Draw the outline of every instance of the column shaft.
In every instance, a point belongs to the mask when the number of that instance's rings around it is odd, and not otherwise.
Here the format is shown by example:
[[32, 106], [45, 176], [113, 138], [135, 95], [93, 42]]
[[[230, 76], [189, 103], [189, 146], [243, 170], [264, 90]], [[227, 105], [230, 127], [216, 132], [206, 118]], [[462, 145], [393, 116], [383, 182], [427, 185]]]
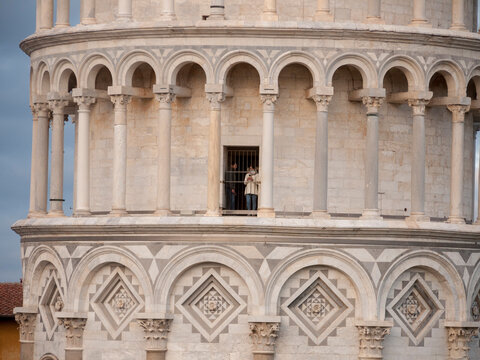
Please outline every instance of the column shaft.
[[264, 7], [262, 16], [262, 20], [267, 21], [278, 21], [278, 16], [276, 8], [277, 7], [276, 2], [276, 0], [264, 0]]
[[126, 214], [126, 182], [127, 160], [127, 106], [131, 99], [131, 97], [126, 95], [116, 95], [111, 96], [111, 100], [114, 104], [114, 140], [113, 163], [113, 178], [112, 201], [112, 209], [111, 214], [119, 215]]
[[20, 360], [30, 360], [34, 359], [34, 336], [36, 324], [36, 318], [37, 314], [33, 312], [15, 312], [15, 321], [19, 324], [20, 350]]
[[416, 26], [428, 26], [432, 25], [428, 22], [426, 15], [426, 0], [414, 0], [413, 7], [413, 18], [411, 22], [411, 25]]
[[70, 8], [70, 0], [57, 0], [57, 12], [56, 27], [68, 27], [70, 24], [69, 20]]
[[49, 111], [46, 103], [42, 104], [36, 104], [38, 107], [38, 127], [37, 132], [38, 136], [36, 144], [36, 155], [35, 164], [36, 168], [35, 172], [36, 186], [35, 184], [36, 208], [36, 212], [39, 214], [46, 214], [47, 208], [48, 178], [48, 161], [49, 139]]
[[175, 95], [169, 93], [167, 94], [158, 94], [157, 99], [160, 103], [158, 127], [158, 154], [157, 187], [157, 204], [156, 213], [159, 215], [165, 216], [170, 214], [170, 196], [171, 174], [171, 128], [172, 108], [171, 103], [175, 100]]
[[165, 360], [166, 358], [166, 350], [146, 350], [146, 360]]
[[161, 7], [162, 5], [161, 16], [161, 20], [167, 21], [171, 20], [175, 20], [176, 16], [175, 13], [174, 0], [162, 0]]
[[330, 0], [317, 0], [317, 8], [315, 16], [316, 21], [333, 21], [333, 17], [330, 10]]
[[42, 21], [42, 13], [41, 8], [42, 0], [36, 0], [36, 32], [37, 32], [41, 29]]
[[207, 97], [211, 105], [210, 115], [209, 138], [208, 165], [208, 177], [207, 200], [207, 216], [220, 216], [220, 211], [219, 195], [220, 193], [220, 157], [221, 135], [221, 102], [225, 100], [225, 95], [222, 93], [207, 93]]
[[52, 0], [41, 0], [40, 14], [40, 29], [45, 30], [51, 29], [53, 27], [54, 9], [54, 1]]
[[275, 104], [277, 100], [277, 95], [262, 95], [261, 99], [263, 103], [263, 121], [262, 144], [261, 158], [260, 171], [261, 185], [260, 200], [258, 214], [259, 217], [275, 217], [273, 202], [274, 167], [274, 118]]
[[75, 169], [76, 183], [76, 202], [74, 211], [74, 215], [79, 216], [90, 215], [90, 162], [90, 124], [90, 106], [95, 102], [95, 98], [91, 97], [77, 97], [73, 100], [79, 105], [78, 114], [77, 136], [78, 141], [77, 150], [77, 168]]
[[225, 7], [224, 0], [211, 0], [210, 11], [210, 15], [208, 19], [211, 20], [224, 20], [225, 18]]
[[132, 19], [132, 0], [119, 0], [118, 5], [118, 9], [117, 20], [124, 21], [128, 21]]
[[448, 108], [452, 113], [452, 133], [451, 156], [451, 173], [450, 196], [450, 214], [448, 222], [453, 223], [464, 223], [465, 221], [463, 217], [463, 187], [464, 165], [464, 116], [466, 111], [468, 111], [468, 107], [463, 105], [449, 105]]
[[[477, 166], [478, 166], [478, 178], [477, 187], [478, 185], [477, 194], [477, 219], [475, 223], [476, 225], [480, 225], [480, 156], [479, 154]], [[477, 139], [480, 139], [480, 128], [477, 132]], [[480, 148], [476, 151], [480, 153]], [[475, 156], [475, 151], [473, 156]], [[475, 144], [474, 147], [475, 149]]]
[[36, 154], [38, 134], [38, 115], [36, 110], [34, 106], [32, 106], [33, 121], [32, 122], [32, 143], [31, 162], [30, 187], [29, 210], [29, 217], [35, 216], [37, 207], [36, 202], [36, 192], [35, 194], [36, 186]]
[[368, 8], [367, 21], [374, 22], [381, 22], [381, 0], [368, 0]]
[[63, 185], [64, 163], [64, 107], [69, 104], [60, 100], [54, 100], [50, 102], [50, 106], [53, 112], [52, 131], [52, 154], [51, 165], [50, 188], [50, 206], [49, 215], [59, 216], [63, 216]]
[[466, 30], [465, 23], [465, 15], [464, 6], [465, 8], [464, 0], [452, 0], [452, 22], [451, 29], [454, 30]]
[[331, 96], [326, 96], [316, 95], [313, 99], [317, 105], [317, 115], [316, 130], [315, 149], [314, 170], [313, 211], [312, 213], [314, 217], [329, 217], [327, 210], [328, 178], [328, 105], [331, 99]]
[[95, 0], [82, 0], [81, 7], [81, 24], [85, 25], [92, 24], [96, 23], [95, 12]]

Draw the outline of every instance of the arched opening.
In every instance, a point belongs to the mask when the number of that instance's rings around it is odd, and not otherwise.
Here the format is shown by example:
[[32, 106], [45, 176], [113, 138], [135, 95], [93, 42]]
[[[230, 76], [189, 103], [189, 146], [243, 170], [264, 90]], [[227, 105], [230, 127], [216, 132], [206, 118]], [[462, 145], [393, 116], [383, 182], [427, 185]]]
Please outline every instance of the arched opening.
[[155, 75], [154, 71], [150, 65], [146, 63], [142, 63], [134, 70], [132, 78], [132, 86], [135, 87], [151, 89], [155, 83]]
[[[471, 110], [478, 110], [476, 111], [470, 111], [466, 116], [466, 121], [470, 116], [473, 126], [473, 130], [474, 134], [473, 139], [476, 140], [473, 144], [472, 149], [473, 153], [472, 155], [474, 164], [472, 169], [474, 177], [472, 192], [472, 207], [473, 215], [472, 220], [478, 220], [480, 211], [479, 206], [479, 195], [478, 195], [480, 187], [480, 117], [478, 113], [480, 106], [479, 92], [480, 90], [480, 76], [476, 75], [468, 82], [467, 89], [467, 95], [471, 100]], [[468, 125], [468, 120], [466, 124]], [[466, 148], [467, 152], [468, 148]]]
[[429, 84], [429, 90], [433, 92], [433, 98], [443, 97], [447, 97], [449, 95], [449, 91], [447, 82], [445, 76], [440, 72], [436, 72], [431, 78]]
[[95, 77], [94, 88], [100, 90], [108, 90], [108, 87], [113, 85], [113, 81], [112, 76], [110, 72], [106, 66], [101, 66], [101, 67], [98, 71]]
[[74, 73], [71, 69], [67, 69], [61, 74], [60, 79], [58, 86], [59, 87], [58, 89], [60, 94], [71, 94], [72, 90], [72, 89], [77, 88], [77, 79]]
[[45, 71], [42, 76], [41, 80], [40, 89], [41, 95], [47, 95], [50, 91], [50, 76], [48, 71]]

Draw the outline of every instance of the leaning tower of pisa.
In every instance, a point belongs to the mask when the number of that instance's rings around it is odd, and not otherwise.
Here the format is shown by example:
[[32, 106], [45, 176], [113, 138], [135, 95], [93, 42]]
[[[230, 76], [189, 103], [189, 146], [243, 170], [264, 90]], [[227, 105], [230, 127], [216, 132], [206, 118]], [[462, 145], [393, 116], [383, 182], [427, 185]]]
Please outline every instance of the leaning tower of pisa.
[[[15, 310], [21, 333], [22, 360], [143, 360], [266, 360], [479, 359], [480, 293], [480, 222], [476, 219], [475, 136], [480, 120], [480, 44], [476, 1], [440, 0], [82, 0], [80, 24], [69, 24], [70, 0], [37, 0], [36, 32], [19, 45], [31, 58], [32, 155], [29, 215], [12, 226], [21, 238], [24, 285], [24, 306]], [[73, 131], [74, 137], [73, 175], [64, 169], [64, 131]], [[64, 179], [72, 177], [73, 189], [63, 189]], [[68, 213], [64, 203], [72, 204], [73, 214]]]

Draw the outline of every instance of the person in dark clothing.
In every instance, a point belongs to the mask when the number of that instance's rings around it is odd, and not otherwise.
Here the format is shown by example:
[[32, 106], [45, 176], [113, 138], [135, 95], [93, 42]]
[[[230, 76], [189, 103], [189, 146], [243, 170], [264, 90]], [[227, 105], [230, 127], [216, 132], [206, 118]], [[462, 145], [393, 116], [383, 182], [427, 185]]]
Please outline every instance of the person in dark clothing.
[[235, 162], [231, 164], [229, 171], [227, 171], [226, 176], [225, 182], [226, 184], [226, 192], [228, 207], [229, 210], [235, 210], [236, 208], [236, 204], [235, 200], [237, 192], [236, 191], [236, 175], [237, 177], [236, 171], [238, 166]]

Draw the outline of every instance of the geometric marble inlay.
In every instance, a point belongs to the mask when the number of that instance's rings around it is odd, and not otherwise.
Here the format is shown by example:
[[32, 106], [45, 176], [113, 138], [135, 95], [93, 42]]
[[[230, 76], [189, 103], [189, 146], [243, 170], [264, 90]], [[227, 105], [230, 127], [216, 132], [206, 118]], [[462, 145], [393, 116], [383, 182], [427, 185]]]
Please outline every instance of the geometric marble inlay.
[[50, 341], [58, 325], [56, 313], [62, 311], [64, 304], [63, 296], [61, 293], [60, 287], [56, 276], [52, 275], [49, 279], [42, 295], [39, 302], [39, 310], [47, 335], [47, 339]]
[[217, 272], [210, 268], [177, 302], [176, 305], [179, 310], [202, 335], [208, 342], [212, 342], [231, 322], [234, 319], [241, 313], [246, 306], [245, 302]]
[[417, 274], [387, 306], [388, 311], [413, 342], [416, 346], [422, 341], [424, 337], [432, 328], [444, 312], [444, 308], [440, 301], [430, 288], [426, 282]]
[[283, 310], [307, 335], [317, 346], [343, 321], [344, 321], [353, 310], [353, 306], [350, 302], [328, 279], [322, 272], [318, 271], [289, 298], [281, 306]]
[[134, 317], [136, 312], [143, 307], [144, 303], [141, 297], [121, 270], [117, 267], [100, 288], [94, 296], [91, 304], [93, 309], [113, 339], [116, 339], [129, 324]]

